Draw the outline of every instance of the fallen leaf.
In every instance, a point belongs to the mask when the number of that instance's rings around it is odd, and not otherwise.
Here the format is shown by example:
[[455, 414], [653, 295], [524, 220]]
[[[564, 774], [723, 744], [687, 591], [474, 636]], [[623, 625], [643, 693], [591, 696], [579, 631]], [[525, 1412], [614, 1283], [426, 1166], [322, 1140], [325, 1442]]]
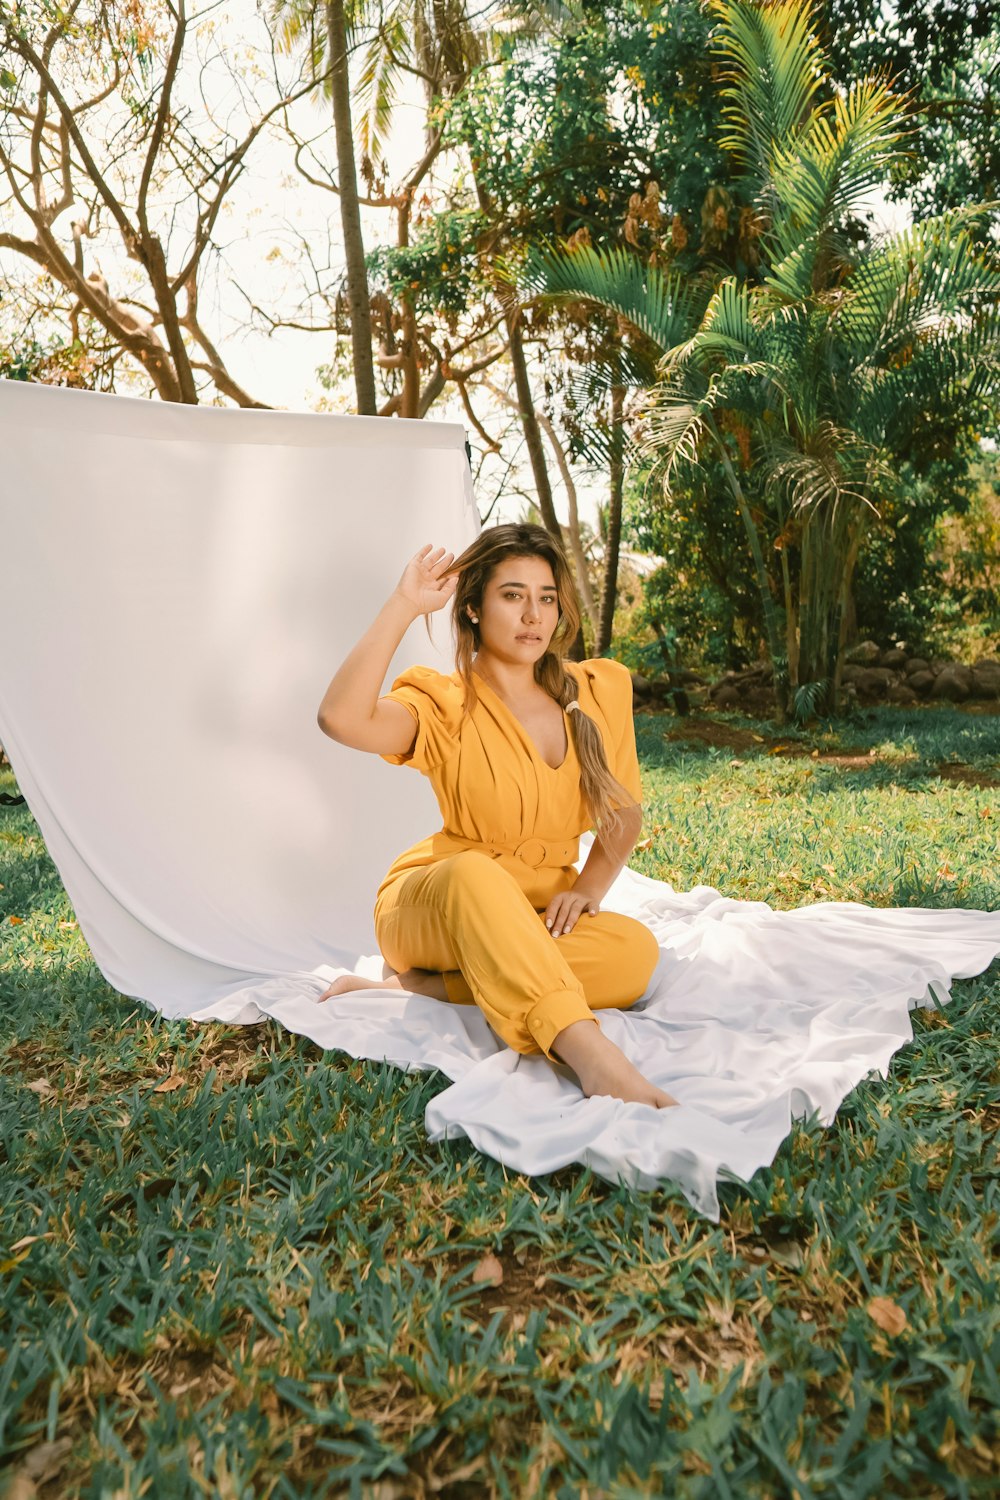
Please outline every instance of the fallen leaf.
[[195, 1376], [194, 1378], [175, 1384], [169, 1388], [169, 1394], [172, 1399], [177, 1399], [184, 1394], [197, 1387], [201, 1384], [201, 1376]]
[[779, 744], [772, 747], [766, 752], [770, 756], [779, 755], [788, 749], [787, 744]]
[[30, 1091], [35, 1093], [41, 1097], [52, 1095], [56, 1093], [55, 1089], [46, 1078], [38, 1078], [27, 1083], [26, 1088]]
[[[15, 1256], [0, 1260], [0, 1275], [7, 1275], [18, 1267], [26, 1257], [27, 1253], [26, 1251]], [[6, 1494], [2, 1500], [7, 1500]]]
[[11, 915], [8, 920], [11, 925], [23, 925], [23, 919], [19, 917]]
[[479, 1261], [473, 1273], [472, 1280], [474, 1284], [488, 1283], [499, 1286], [503, 1282], [504, 1276], [503, 1266], [495, 1255], [488, 1254]]
[[645, 840], [638, 843], [634, 846], [637, 851], [645, 851], [652, 847], [652, 838], [648, 838]]
[[53, 1237], [52, 1233], [47, 1233], [42, 1235], [29, 1235], [20, 1239], [10, 1247], [11, 1254], [16, 1253], [36, 1242]]
[[770, 1257], [781, 1266], [791, 1270], [799, 1270], [804, 1266], [806, 1257], [802, 1246], [796, 1240], [790, 1239], [783, 1243], [769, 1246]]
[[173, 1092], [185, 1086], [186, 1080], [180, 1075], [172, 1074], [156, 1085], [152, 1091], [159, 1094]]
[[73, 1446], [72, 1438], [63, 1437], [51, 1442], [45, 1442], [32, 1449], [26, 1454], [21, 1471], [34, 1481], [42, 1483], [52, 1480], [60, 1473]]
[[901, 1333], [907, 1326], [906, 1312], [890, 1298], [877, 1297], [870, 1300], [867, 1307], [868, 1316], [885, 1332], [895, 1336]]

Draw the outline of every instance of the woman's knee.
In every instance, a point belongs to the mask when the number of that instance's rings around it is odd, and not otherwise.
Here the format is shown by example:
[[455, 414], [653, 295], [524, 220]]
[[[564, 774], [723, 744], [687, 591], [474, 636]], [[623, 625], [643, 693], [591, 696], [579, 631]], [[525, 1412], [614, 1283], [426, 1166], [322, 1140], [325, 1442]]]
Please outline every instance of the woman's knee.
[[660, 961], [662, 950], [658, 939], [650, 928], [640, 923], [644, 953], [644, 965], [645, 981], [641, 995], [648, 985]]
[[659, 942], [652, 930], [637, 919], [621, 916], [622, 922], [627, 924], [623, 931], [623, 939], [620, 952], [616, 957], [616, 968], [619, 986], [624, 998], [636, 1000], [644, 994], [660, 959], [661, 951]]

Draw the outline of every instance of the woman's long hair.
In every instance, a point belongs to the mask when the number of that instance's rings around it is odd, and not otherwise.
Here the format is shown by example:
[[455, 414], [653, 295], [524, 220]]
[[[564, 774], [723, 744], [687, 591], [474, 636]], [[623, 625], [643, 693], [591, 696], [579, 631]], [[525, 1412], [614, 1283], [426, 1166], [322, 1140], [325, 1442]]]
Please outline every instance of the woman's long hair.
[[[562, 547], [543, 526], [524, 523], [498, 525], [484, 530], [451, 566], [459, 575], [453, 599], [453, 622], [456, 666], [465, 686], [465, 714], [469, 713], [478, 699], [472, 675], [472, 658], [479, 645], [479, 627], [469, 619], [468, 608], [480, 615], [484, 590], [496, 567], [510, 558], [543, 557], [552, 568], [560, 605], [559, 619], [547, 650], [534, 667], [535, 681], [563, 708], [577, 697], [577, 683], [563, 665], [563, 654], [577, 637], [581, 615], [573, 577]], [[639, 805], [610, 771], [599, 726], [582, 708], [567, 715], [581, 770], [581, 789], [598, 833], [614, 832], [622, 823], [618, 810], [611, 805], [614, 798], [624, 806]]]

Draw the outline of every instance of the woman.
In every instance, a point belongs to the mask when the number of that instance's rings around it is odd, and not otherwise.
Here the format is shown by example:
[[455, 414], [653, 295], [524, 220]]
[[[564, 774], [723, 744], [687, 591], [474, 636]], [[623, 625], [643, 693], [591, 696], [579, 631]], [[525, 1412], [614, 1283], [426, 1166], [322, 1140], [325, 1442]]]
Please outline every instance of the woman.
[[[521, 1054], [541, 1053], [572, 1068], [586, 1096], [603, 1094], [664, 1108], [678, 1102], [648, 1081], [603, 1032], [593, 1010], [629, 1007], [646, 991], [660, 952], [651, 930], [631, 917], [600, 910], [600, 901], [624, 865], [641, 829], [641, 791], [633, 725], [631, 680], [625, 667], [611, 660], [565, 661], [562, 653], [576, 636], [581, 616], [564, 552], [544, 528], [521, 524], [487, 529], [458, 557], [427, 544], [412, 558], [387, 603], [331, 680], [317, 717], [331, 739], [427, 774], [442, 810], [445, 828], [397, 857], [375, 896], [375, 931], [389, 973], [381, 984], [457, 1003], [477, 1003], [498, 1036]], [[449, 676], [419, 665], [396, 677], [391, 693], [378, 697], [391, 658], [415, 618], [440, 610], [453, 598], [457, 670]], [[374, 986], [370, 980], [343, 975], [320, 998]], [[590, 856], [578, 875], [578, 835], [593, 825], [597, 833]]]

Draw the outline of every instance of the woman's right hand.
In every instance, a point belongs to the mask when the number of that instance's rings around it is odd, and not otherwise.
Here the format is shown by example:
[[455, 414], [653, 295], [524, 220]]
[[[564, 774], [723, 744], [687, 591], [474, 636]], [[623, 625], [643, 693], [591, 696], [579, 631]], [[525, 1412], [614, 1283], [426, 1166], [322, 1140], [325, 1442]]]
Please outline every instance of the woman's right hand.
[[394, 592], [403, 598], [421, 614], [428, 614], [442, 609], [454, 593], [458, 580], [458, 573], [448, 573], [448, 569], [455, 556], [454, 552], [445, 552], [443, 548], [432, 549], [431, 544], [427, 544], [418, 551], [407, 565]]

